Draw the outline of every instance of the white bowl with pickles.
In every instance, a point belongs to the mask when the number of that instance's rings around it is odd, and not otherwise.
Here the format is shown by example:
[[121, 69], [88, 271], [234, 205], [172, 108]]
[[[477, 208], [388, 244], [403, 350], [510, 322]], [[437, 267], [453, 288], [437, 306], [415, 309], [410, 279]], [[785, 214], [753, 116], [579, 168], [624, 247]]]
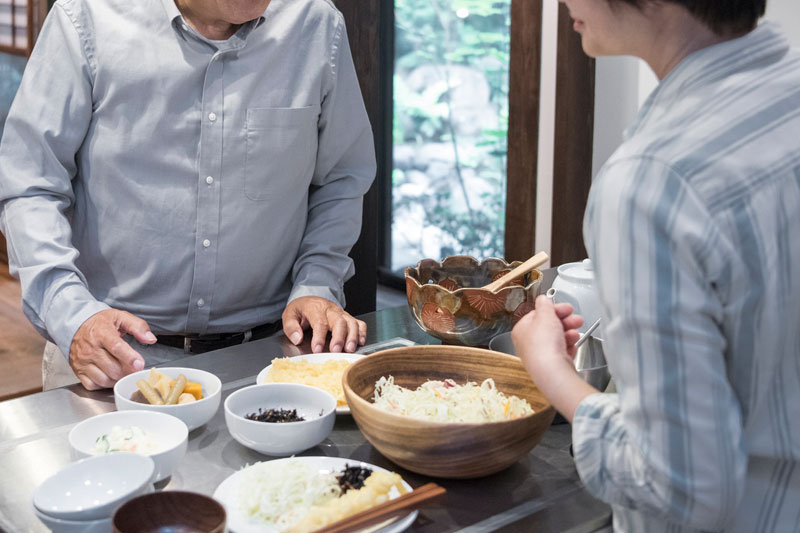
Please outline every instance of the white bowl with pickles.
[[97, 455], [116, 453], [134, 453], [151, 457], [155, 466], [152, 482], [162, 481], [171, 475], [184, 456], [188, 445], [188, 429], [185, 423], [176, 417], [167, 414], [141, 410], [130, 410], [105, 413], [91, 417], [74, 426], [68, 435], [73, 457], [77, 459]]
[[216, 413], [220, 405], [222, 384], [219, 378], [213, 374], [199, 369], [176, 367], [165, 367], [155, 369], [145, 370], [128, 375], [118, 381], [114, 387], [115, 404], [119, 411], [130, 410], [147, 410], [169, 414], [182, 420], [191, 431], [207, 423]]

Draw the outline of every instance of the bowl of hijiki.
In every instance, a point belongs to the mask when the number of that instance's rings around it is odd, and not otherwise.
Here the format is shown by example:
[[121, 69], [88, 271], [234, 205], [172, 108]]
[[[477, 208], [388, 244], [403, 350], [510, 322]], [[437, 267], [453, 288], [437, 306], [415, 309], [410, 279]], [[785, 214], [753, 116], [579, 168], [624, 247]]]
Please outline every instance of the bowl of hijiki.
[[163, 480], [171, 475], [184, 456], [188, 445], [188, 428], [184, 422], [171, 415], [149, 411], [117, 411], [94, 416], [79, 423], [70, 432], [68, 437], [73, 456], [77, 458], [125, 452], [133, 453], [149, 456], [155, 464], [154, 483]]
[[207, 423], [217, 412], [221, 399], [222, 381], [215, 375], [209, 372], [197, 369], [180, 367], [159, 367], [130, 374], [119, 380], [114, 387], [115, 404], [118, 410], [146, 410], [168, 414], [183, 420], [191, 431]]
[[335, 421], [337, 401], [330, 393], [312, 386], [290, 383], [269, 383], [245, 387], [229, 395], [224, 404], [226, 425], [233, 438], [242, 445], [266, 455], [277, 456], [289, 456], [311, 448], [323, 441], [331, 433]]
[[374, 353], [352, 364], [343, 374], [343, 387], [353, 418], [369, 442], [383, 455], [406, 469], [429, 476], [447, 478], [475, 478], [498, 472], [521, 460], [539, 442], [553, 420], [555, 411], [531, 379], [519, 358], [489, 350], [458, 346], [433, 346], [402, 347]]

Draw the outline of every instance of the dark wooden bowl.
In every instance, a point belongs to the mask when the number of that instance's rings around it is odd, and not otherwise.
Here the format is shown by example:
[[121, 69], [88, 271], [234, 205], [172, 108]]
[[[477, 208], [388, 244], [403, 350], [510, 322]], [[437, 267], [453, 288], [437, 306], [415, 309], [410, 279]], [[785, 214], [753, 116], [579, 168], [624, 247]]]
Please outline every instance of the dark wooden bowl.
[[184, 533], [221, 533], [225, 532], [226, 514], [224, 507], [211, 497], [198, 493], [183, 491], [162, 491], [143, 495], [129, 500], [116, 511], [113, 517], [113, 533], [152, 533], [164, 531], [172, 531]]
[[[476, 348], [443, 345], [402, 347], [374, 353], [352, 364], [343, 374], [343, 388], [354, 419], [369, 442], [382, 454], [404, 468], [428, 476], [444, 478], [473, 478], [485, 476], [505, 469], [530, 451], [540, 440], [551, 423], [556, 412], [533, 382], [519, 359], [509, 355]], [[396, 384], [409, 388], [415, 388], [429, 380], [453, 379], [460, 384], [469, 381], [480, 383], [487, 378], [493, 378], [499, 391], [528, 400], [536, 414], [514, 420], [484, 423], [443, 423], [426, 421], [391, 413], [378, 408], [372, 402], [375, 384], [379, 377], [393, 375]]]

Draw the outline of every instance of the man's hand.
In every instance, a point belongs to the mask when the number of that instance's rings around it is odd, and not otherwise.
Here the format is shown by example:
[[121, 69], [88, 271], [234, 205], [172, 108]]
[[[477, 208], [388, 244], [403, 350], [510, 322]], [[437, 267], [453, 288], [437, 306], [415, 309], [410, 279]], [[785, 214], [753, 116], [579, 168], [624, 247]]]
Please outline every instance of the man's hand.
[[575, 369], [573, 359], [576, 353], [575, 344], [580, 336], [577, 330], [583, 323], [583, 318], [573, 314], [573, 307], [568, 304], [553, 304], [546, 296], [538, 296], [535, 309], [523, 317], [512, 330], [512, 338], [517, 354], [522, 360], [533, 379], [554, 406], [571, 422], [578, 405], [587, 396], [597, 391], [582, 380]]
[[333, 302], [320, 297], [306, 296], [295, 299], [288, 304], [282, 316], [284, 334], [296, 345], [303, 341], [304, 330], [310, 327], [312, 331], [311, 347], [314, 354], [323, 351], [328, 332], [331, 331], [330, 352], [355, 352], [359, 345], [363, 345], [366, 341], [366, 324], [362, 321], [356, 319]]
[[95, 314], [85, 321], [78, 330], [74, 337], [70, 348], [69, 363], [78, 378], [86, 389], [93, 390], [112, 387], [114, 383], [126, 375], [144, 369], [144, 358], [121, 338], [126, 334], [131, 334], [142, 344], [152, 344], [156, 342], [156, 338], [145, 321], [127, 312], [114, 309], [108, 309]]

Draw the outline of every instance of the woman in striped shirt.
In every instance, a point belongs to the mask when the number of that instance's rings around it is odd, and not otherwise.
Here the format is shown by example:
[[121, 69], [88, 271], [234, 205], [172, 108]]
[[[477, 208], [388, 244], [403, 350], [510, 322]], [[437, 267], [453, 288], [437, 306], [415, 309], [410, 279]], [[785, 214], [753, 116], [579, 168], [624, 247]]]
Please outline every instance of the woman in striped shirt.
[[584, 219], [584, 239], [595, 268], [604, 317], [605, 351], [619, 393], [601, 394], [580, 380], [571, 363], [580, 318], [544, 299], [513, 330], [514, 344], [532, 375], [557, 409], [572, 422], [576, 467], [588, 490], [614, 507], [614, 530], [636, 532], [683, 531], [800, 531], [800, 317], [800, 56], [772, 23], [756, 24], [765, 9], [765, 0], [565, 0], [588, 55], [633, 55], [644, 59], [662, 80], [625, 134], [625, 141], [595, 178]]

